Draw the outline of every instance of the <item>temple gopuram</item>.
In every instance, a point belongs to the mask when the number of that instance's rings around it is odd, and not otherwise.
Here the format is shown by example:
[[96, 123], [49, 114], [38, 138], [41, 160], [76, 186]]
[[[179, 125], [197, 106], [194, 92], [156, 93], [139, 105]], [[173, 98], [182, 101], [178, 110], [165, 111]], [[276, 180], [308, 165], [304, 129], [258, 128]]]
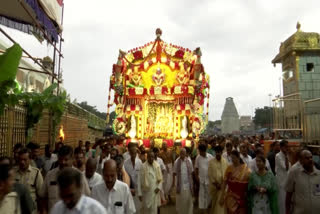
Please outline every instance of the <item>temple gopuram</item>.
[[[155, 40], [144, 45], [125, 52], [120, 49], [117, 63], [113, 65], [112, 75], [110, 79], [110, 84], [108, 101], [107, 120], [109, 120], [109, 108], [116, 104], [116, 117], [113, 122], [113, 130], [116, 135], [125, 135], [128, 141], [136, 140], [148, 147], [152, 141], [159, 147], [164, 142], [171, 146], [178, 141], [184, 146], [190, 144], [188, 139], [197, 138], [204, 130], [208, 119], [209, 99], [209, 76], [205, 73], [204, 68], [201, 62], [201, 51], [198, 47], [194, 51], [181, 47], [167, 43], [161, 39], [162, 31], [157, 28]], [[111, 90], [114, 90], [114, 96], [111, 100]]]

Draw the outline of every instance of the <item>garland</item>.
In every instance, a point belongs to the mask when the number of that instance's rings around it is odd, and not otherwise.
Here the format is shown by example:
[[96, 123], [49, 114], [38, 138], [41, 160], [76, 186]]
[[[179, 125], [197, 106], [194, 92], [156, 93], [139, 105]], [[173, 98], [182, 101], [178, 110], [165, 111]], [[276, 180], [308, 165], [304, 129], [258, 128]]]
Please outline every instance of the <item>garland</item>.
[[153, 50], [157, 42], [158, 44], [161, 40], [156, 41], [158, 40], [156, 40], [153, 45], [148, 54], [142, 62], [138, 64], [135, 64], [129, 61], [126, 57], [127, 56], [123, 56], [123, 57], [127, 62], [129, 65], [134, 66], [139, 66], [145, 62], [151, 54], [151, 53]]

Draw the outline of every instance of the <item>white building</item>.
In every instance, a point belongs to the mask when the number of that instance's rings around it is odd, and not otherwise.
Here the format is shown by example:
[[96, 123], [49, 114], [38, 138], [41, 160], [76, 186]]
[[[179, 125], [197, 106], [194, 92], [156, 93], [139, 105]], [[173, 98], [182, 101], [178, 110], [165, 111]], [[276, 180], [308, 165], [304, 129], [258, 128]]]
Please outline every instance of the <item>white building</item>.
[[238, 113], [232, 97], [228, 97], [227, 99], [226, 97], [226, 102], [224, 108], [221, 118], [221, 130], [223, 134], [226, 134], [239, 133], [240, 129], [240, 124], [239, 115]]

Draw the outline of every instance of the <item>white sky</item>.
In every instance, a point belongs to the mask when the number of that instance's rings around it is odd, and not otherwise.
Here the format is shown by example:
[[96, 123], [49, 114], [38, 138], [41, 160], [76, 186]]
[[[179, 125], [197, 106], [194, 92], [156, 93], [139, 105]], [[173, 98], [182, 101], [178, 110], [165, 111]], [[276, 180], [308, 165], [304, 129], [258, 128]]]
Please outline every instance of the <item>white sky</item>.
[[[269, 105], [269, 93], [274, 97], [279, 94], [279, 86], [280, 66], [274, 68], [271, 61], [278, 52], [280, 43], [286, 39], [296, 31], [296, 22], [300, 21], [302, 30], [308, 32], [320, 32], [320, 25], [319, 0], [241, 0], [164, 0], [160, 1], [148, 0], [119, 0], [115, 1], [97, 0], [65, 0], [64, 35], [63, 54], [64, 52], [63, 68], [64, 86], [73, 99], [79, 101], [87, 101], [91, 105], [96, 105], [99, 111], [106, 111], [110, 75], [112, 70], [112, 65], [116, 63], [119, 49], [128, 50], [142, 45], [155, 39], [155, 29], [159, 27], [163, 30], [162, 39], [167, 42], [175, 44], [193, 50], [197, 47], [201, 47], [203, 56], [202, 62], [211, 79], [210, 104], [209, 118], [213, 120], [220, 119], [226, 97], [233, 97], [237, 108], [240, 115], [253, 115], [255, 108]], [[24, 48], [37, 57], [52, 56], [52, 48], [40, 43], [32, 36], [21, 33], [15, 30], [5, 28]]]

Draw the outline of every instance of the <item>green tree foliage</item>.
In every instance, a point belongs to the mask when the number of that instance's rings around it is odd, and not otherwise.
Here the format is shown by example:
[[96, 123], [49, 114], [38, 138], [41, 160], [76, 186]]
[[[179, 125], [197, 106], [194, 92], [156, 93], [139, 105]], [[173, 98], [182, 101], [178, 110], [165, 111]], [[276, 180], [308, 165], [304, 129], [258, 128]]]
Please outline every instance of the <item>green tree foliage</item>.
[[218, 120], [214, 121], [208, 121], [208, 123], [205, 129], [205, 130], [204, 134], [208, 135], [215, 134], [217, 131], [217, 126], [221, 125], [221, 120]]
[[116, 117], [116, 115], [115, 111], [112, 111], [110, 114], [109, 125], [111, 125], [112, 127], [113, 122]]
[[8, 48], [4, 54], [2, 55], [0, 55], [0, 82], [3, 82], [9, 80], [13, 80], [15, 79], [20, 60], [22, 56], [22, 51], [21, 47], [17, 44], [14, 44], [12, 47]]
[[[98, 111], [96, 107], [97, 106], [92, 106], [87, 103], [87, 101], [83, 101], [85, 102], [78, 103], [79, 106], [91, 113], [104, 120], [106, 119], [106, 113]], [[110, 118], [111, 120], [111, 117]]]
[[22, 50], [20, 46], [18, 44], [14, 44], [12, 47], [8, 48], [4, 54], [0, 56], [0, 115], [3, 114], [6, 105], [13, 105], [18, 102], [17, 98], [14, 94], [19, 92], [19, 87], [18, 89], [17, 84], [15, 81], [16, 74], [22, 54]]
[[265, 106], [264, 108], [259, 108], [255, 109], [255, 115], [253, 119], [253, 121], [256, 126], [265, 127], [270, 127], [270, 126], [272, 122], [272, 110], [274, 110], [270, 107]]

